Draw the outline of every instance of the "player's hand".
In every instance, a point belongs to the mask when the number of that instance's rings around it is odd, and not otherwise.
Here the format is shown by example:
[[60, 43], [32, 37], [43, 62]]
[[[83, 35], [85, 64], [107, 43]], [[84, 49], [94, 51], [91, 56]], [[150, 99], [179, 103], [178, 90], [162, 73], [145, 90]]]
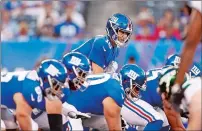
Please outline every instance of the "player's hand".
[[77, 112], [77, 120], [78, 118], [85, 119], [91, 118], [91, 116], [87, 113]]
[[73, 105], [69, 104], [66, 102], [64, 102], [62, 106], [63, 106], [62, 112], [65, 116], [69, 116], [70, 118], [77, 119], [81, 118], [84, 119], [90, 118], [91, 116], [86, 113], [82, 113], [77, 110]]
[[92, 117], [86, 113], [82, 113], [78, 111], [76, 112], [72, 111], [68, 113], [68, 115], [70, 118], [77, 119], [81, 118], [82, 119], [87, 119]]
[[184, 89], [183, 89], [177, 84], [175, 84], [175, 85], [171, 87], [172, 96], [171, 94], [170, 100], [172, 104], [174, 109], [179, 112], [181, 111], [180, 106], [182, 104], [182, 100], [184, 97]]

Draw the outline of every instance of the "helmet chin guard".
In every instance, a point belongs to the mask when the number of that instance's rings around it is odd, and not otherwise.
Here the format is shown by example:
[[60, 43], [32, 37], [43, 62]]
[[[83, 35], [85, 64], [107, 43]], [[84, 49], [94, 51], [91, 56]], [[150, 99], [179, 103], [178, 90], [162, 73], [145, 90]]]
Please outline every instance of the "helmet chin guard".
[[73, 68], [73, 72], [77, 75], [76, 76], [72, 81], [74, 85], [76, 88], [77, 89], [78, 89], [83, 92], [84, 91], [86, 90], [89, 85], [89, 83], [87, 81], [86, 76], [90, 73], [79, 68], [75, 68], [75, 66], [71, 67]]
[[48, 75], [47, 78], [48, 78], [48, 82], [50, 86], [50, 88], [45, 89], [45, 93], [47, 97], [51, 100], [56, 99], [61, 99], [64, 95], [62, 91], [62, 87], [63, 88], [66, 86], [64, 84], [55, 79], [50, 77], [50, 75]]

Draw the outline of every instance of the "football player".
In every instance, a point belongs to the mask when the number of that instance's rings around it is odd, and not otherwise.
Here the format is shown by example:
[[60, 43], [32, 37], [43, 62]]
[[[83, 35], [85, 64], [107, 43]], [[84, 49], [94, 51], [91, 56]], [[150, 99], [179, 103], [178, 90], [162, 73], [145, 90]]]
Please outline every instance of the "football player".
[[[69, 81], [69, 86], [71, 90], [66, 100], [67, 103], [72, 105], [79, 111], [83, 113], [90, 113], [94, 115], [99, 115], [103, 116], [103, 114], [105, 119], [103, 123], [107, 123], [107, 128], [106, 126], [105, 130], [121, 130], [121, 122], [120, 113], [121, 109], [124, 99], [125, 95], [121, 85], [119, 81], [114, 78], [109, 74], [105, 73], [100, 73], [102, 74], [95, 74], [89, 75], [87, 76], [87, 80], [82, 78], [82, 77], [79, 79], [82, 81], [77, 81], [73, 79], [71, 82]], [[64, 57], [62, 61], [63, 63], [66, 67], [68, 71], [69, 72], [77, 70], [79, 70], [72, 65], [72, 64], [76, 64], [80, 65], [84, 64], [79, 60], [75, 60], [73, 63], [72, 58], [68, 56]], [[96, 120], [92, 125], [94, 129], [98, 129], [100, 127], [104, 131], [104, 127], [99, 126], [102, 125], [103, 121], [100, 121]], [[81, 70], [80, 69], [77, 75], [79, 76], [85, 76], [86, 74]], [[75, 75], [71, 75], [70, 77], [69, 75], [70, 80], [74, 77], [75, 77]], [[81, 121], [78, 121], [77, 125], [82, 125]], [[78, 88], [82, 89], [82, 90], [75, 90], [73, 89]], [[89, 88], [85, 88], [86, 86], [87, 84]], [[85, 91], [81, 91], [85, 89]], [[71, 119], [70, 122], [71, 124]]]
[[16, 117], [20, 127], [23, 130], [32, 130], [31, 119], [31, 113], [33, 108], [37, 108], [48, 112], [48, 120], [51, 126], [50, 130], [58, 130], [58, 131], [62, 130], [62, 117], [61, 113], [62, 109], [62, 104], [59, 99], [62, 95], [61, 89], [65, 86], [67, 71], [64, 65], [58, 61], [53, 59], [49, 59], [42, 62], [38, 68], [38, 70], [14, 72], [9, 72], [5, 74], [1, 75], [1, 94], [2, 98], [0, 103], [8, 108], [12, 109], [16, 109]]
[[[174, 94], [172, 94], [171, 89], [173, 85], [176, 78], [177, 70], [178, 69], [170, 69], [165, 72], [160, 79], [159, 85], [162, 96], [165, 113], [166, 113], [170, 124], [173, 130], [185, 130], [185, 129], [181, 121], [179, 113], [179, 109], [187, 110], [189, 113], [188, 120], [189, 118], [187, 130], [201, 130], [201, 77], [190, 78], [188, 74], [184, 77], [184, 82], [182, 86], [182, 90], [181, 91]], [[175, 101], [176, 102], [171, 104], [169, 100], [176, 99]], [[177, 97], [178, 99], [175, 98]]]
[[[174, 95], [175, 94], [179, 94], [179, 92], [184, 93], [183, 90], [182, 86], [181, 86], [183, 83], [185, 72], [187, 72], [188, 68], [191, 64], [195, 53], [195, 51], [201, 39], [202, 33], [202, 1], [190, 1], [190, 7], [192, 7], [192, 10], [188, 28], [187, 35], [185, 42], [185, 46], [182, 53], [181, 58], [182, 56], [182, 62], [181, 62], [175, 83], [171, 89], [172, 89], [171, 93]], [[196, 107], [192, 105], [199, 103], [201, 103], [201, 99], [197, 99], [202, 97], [201, 96], [201, 91], [201, 87], [198, 91], [197, 90], [193, 96], [193, 99], [189, 102], [190, 104], [189, 108], [190, 108], [189, 112], [195, 112], [195, 118], [193, 115], [192, 120], [190, 120], [188, 129], [191, 130], [201, 130], [201, 121], [198, 121], [196, 117], [200, 115], [196, 110]], [[172, 102], [173, 103], [176, 105], [178, 102], [179, 97], [173, 97]], [[198, 108], [200, 107], [198, 106], [197, 106]]]
[[126, 46], [126, 45], [130, 38], [133, 30], [132, 22], [129, 17], [123, 14], [117, 13], [116, 13], [109, 18], [107, 22], [106, 29], [107, 35], [100, 36], [96, 36], [92, 38], [74, 50], [73, 51], [79, 52], [87, 56], [90, 60], [92, 65], [93, 73], [113, 72], [115, 72], [118, 67], [118, 65], [116, 61], [115, 60], [117, 57], [119, 53], [119, 47], [121, 47]]
[[[88, 83], [86, 82], [86, 78], [91, 72], [91, 66], [88, 58], [82, 54], [77, 52], [71, 52], [64, 55], [62, 61], [67, 61], [67, 64], [66, 62], [65, 66], [67, 70], [67, 86], [69, 87], [64, 89], [66, 90], [63, 90], [63, 96], [61, 100], [63, 104], [62, 106], [63, 122], [63, 129], [65, 130], [68, 128], [72, 130], [79, 130], [78, 125], [77, 127], [70, 125], [68, 120], [72, 118], [74, 119], [78, 119], [82, 117], [82, 118], [86, 118], [91, 117], [87, 115], [78, 111], [77, 110], [75, 107], [65, 102], [68, 97], [70, 93], [70, 90], [80, 90], [81, 92], [86, 91], [84, 90], [88, 88]], [[39, 128], [45, 130], [49, 130], [50, 128], [50, 126], [48, 122], [47, 113], [42, 110], [35, 108], [33, 111], [32, 116], [33, 120], [38, 124]]]
[[121, 114], [125, 121], [129, 124], [138, 126], [138, 130], [160, 130], [162, 127], [163, 122], [163, 118], [160, 113], [159, 113], [149, 104], [141, 99], [140, 92], [142, 90], [146, 90], [146, 74], [143, 69], [136, 65], [127, 65], [123, 66], [120, 72], [120, 77], [124, 88], [126, 93], [126, 96], [123, 107], [122, 106]]

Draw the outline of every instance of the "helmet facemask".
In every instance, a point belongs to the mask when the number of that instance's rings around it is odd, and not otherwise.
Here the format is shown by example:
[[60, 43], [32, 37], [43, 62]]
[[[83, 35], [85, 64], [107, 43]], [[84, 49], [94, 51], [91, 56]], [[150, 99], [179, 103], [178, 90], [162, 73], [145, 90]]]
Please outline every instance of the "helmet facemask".
[[77, 67], [76, 69], [74, 65], [72, 68], [73, 68], [73, 72], [74, 72], [76, 76], [73, 80], [72, 78], [72, 83], [73, 83], [75, 88], [78, 89], [83, 92], [84, 91], [86, 90], [89, 85], [89, 82], [88, 84], [86, 77], [87, 79], [87, 75], [89, 75], [89, 72], [87, 71], [82, 70], [82, 69]]
[[47, 88], [45, 89], [45, 93], [48, 98], [52, 100], [53, 99], [61, 99], [64, 95], [62, 91], [62, 87], [63, 88], [65, 87], [65, 83], [63, 83], [54, 78], [50, 78], [52, 77], [49, 75], [47, 77], [50, 88]]
[[145, 91], [146, 89], [146, 84], [145, 83], [141, 86], [135, 82], [136, 83], [132, 82], [132, 79], [130, 79], [130, 88], [128, 88], [126, 89], [127, 97], [132, 100], [134, 100], [135, 97], [137, 100], [141, 98], [140, 91], [140, 90]]
[[[114, 24], [114, 23], [110, 21], [110, 24], [112, 29], [114, 33], [112, 34], [114, 34], [111, 39], [115, 42], [118, 47], [123, 47], [127, 46], [127, 43], [130, 38], [132, 34], [132, 31], [128, 30], [122, 29], [116, 26], [116, 24]], [[127, 35], [126, 38], [123, 38], [123, 40], [121, 40], [122, 38], [121, 37], [125, 37], [120, 35]], [[108, 28], [107, 30], [107, 31], [109, 35]]]

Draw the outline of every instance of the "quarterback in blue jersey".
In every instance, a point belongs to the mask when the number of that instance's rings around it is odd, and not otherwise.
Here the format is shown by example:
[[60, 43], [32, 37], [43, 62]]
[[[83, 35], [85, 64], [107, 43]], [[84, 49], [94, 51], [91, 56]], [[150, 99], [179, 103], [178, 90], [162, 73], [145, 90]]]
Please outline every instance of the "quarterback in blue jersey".
[[[124, 99], [125, 95], [122, 87], [119, 81], [112, 77], [111, 75], [107, 74], [94, 74], [96, 75], [91, 75], [87, 76], [87, 80], [85, 80], [86, 82], [81, 83], [74, 81], [74, 83], [70, 83], [70, 89], [74, 89], [76, 87], [74, 86], [82, 85], [85, 90], [83, 93], [82, 90], [71, 90], [66, 98], [66, 102], [69, 104], [73, 105], [79, 111], [85, 113], [91, 113], [97, 115], [104, 115], [106, 119], [108, 126], [109, 130], [121, 130], [121, 124], [120, 113], [121, 109]], [[71, 61], [70, 57], [64, 57], [62, 61], [64, 65], [68, 68], [72, 63], [77, 62], [77, 64], [82, 64], [78, 62], [80, 61], [69, 62]], [[81, 76], [86, 74], [80, 73], [79, 73]], [[88, 85], [88, 88], [85, 88], [85, 85]]]
[[[76, 51], [81, 53], [87, 56], [90, 60], [92, 64], [93, 73], [101, 73], [110, 71], [118, 68], [118, 66], [115, 60], [119, 53], [119, 47], [125, 46], [126, 44], [129, 40], [131, 36], [133, 28], [131, 20], [125, 15], [123, 14], [118, 13], [113, 15], [109, 18], [107, 22], [106, 29], [107, 35], [101, 36], [96, 36], [92, 38], [74, 50], [72, 51]], [[111, 69], [106, 69], [109, 68]]]
[[[60, 114], [61, 110], [53, 110], [53, 106], [58, 107], [59, 107], [60, 103], [58, 99], [61, 95], [61, 90], [64, 86], [66, 79], [67, 71], [64, 65], [58, 61], [56, 60], [50, 59], [42, 62], [37, 71], [33, 70], [34, 71], [14, 72], [9, 72], [3, 75], [1, 75], [1, 94], [2, 98], [1, 100], [1, 104], [6, 106], [7, 108], [16, 109], [16, 117], [22, 130], [31, 130], [32, 128], [31, 121], [30, 116], [31, 118], [31, 113], [33, 108], [37, 108], [45, 111], [45, 109], [48, 113], [55, 114]], [[50, 101], [50, 100], [54, 100], [55, 98], [55, 103]], [[49, 116], [49, 120], [51, 119], [53, 115]], [[59, 119], [61, 117], [59, 116], [55, 116]]]

